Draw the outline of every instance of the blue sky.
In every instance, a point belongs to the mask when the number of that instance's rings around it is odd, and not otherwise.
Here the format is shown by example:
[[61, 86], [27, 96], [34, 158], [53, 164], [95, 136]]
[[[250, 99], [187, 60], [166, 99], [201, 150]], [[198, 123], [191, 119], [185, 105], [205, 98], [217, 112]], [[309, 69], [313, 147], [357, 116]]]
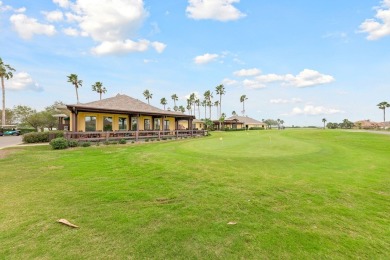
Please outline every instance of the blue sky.
[[340, 122], [345, 118], [354, 121], [365, 119], [382, 121], [382, 111], [375, 106], [382, 101], [390, 101], [390, 0], [299, 1], [279, 0], [268, 1], [238, 0], [60, 0], [1, 0], [0, 5], [0, 57], [17, 70], [13, 79], [6, 82], [6, 107], [11, 108], [16, 105], [27, 105], [40, 110], [58, 100], [71, 105], [77, 101], [74, 88], [67, 80], [67, 75], [75, 72], [84, 83], [79, 90], [80, 103], [98, 100], [99, 96], [90, 86], [99, 80], [108, 90], [104, 97], [110, 97], [120, 93], [144, 100], [142, 93], [147, 88], [154, 94], [150, 104], [162, 108], [159, 100], [163, 97], [168, 98], [168, 106], [174, 107], [170, 95], [176, 94], [180, 97], [179, 104], [186, 105], [186, 96], [193, 92], [198, 93], [201, 99], [205, 90], [212, 90], [216, 101], [215, 86], [224, 84], [226, 92], [222, 100], [222, 111], [230, 116], [233, 110], [241, 114], [242, 104], [239, 100], [241, 95], [247, 95], [248, 99], [245, 104], [246, 115], [257, 119], [278, 118], [283, 119], [286, 125], [321, 125], [324, 117], [330, 122]]

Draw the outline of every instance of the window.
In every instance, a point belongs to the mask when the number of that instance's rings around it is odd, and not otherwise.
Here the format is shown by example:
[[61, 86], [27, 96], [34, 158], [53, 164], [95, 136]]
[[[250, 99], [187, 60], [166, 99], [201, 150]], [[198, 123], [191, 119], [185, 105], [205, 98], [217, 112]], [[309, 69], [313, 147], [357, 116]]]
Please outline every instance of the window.
[[138, 117], [132, 117], [131, 120], [131, 130], [136, 131], [137, 131]]
[[85, 129], [86, 133], [88, 131], [96, 131], [96, 116], [86, 116], [85, 119]]
[[127, 130], [127, 118], [123, 117], [119, 117], [119, 130]]
[[112, 131], [112, 121], [113, 123], [112, 117], [103, 117], [103, 130], [106, 131]]
[[137, 126], [138, 118], [136, 117], [132, 117], [131, 120], [131, 130], [135, 131], [137, 130]]
[[155, 118], [154, 121], [154, 130], [160, 130], [161, 129], [160, 124], [160, 119], [159, 118]]
[[170, 130], [169, 127], [169, 122], [171, 121], [167, 120], [164, 120], [164, 130]]
[[151, 130], [150, 119], [144, 119], [144, 130]]

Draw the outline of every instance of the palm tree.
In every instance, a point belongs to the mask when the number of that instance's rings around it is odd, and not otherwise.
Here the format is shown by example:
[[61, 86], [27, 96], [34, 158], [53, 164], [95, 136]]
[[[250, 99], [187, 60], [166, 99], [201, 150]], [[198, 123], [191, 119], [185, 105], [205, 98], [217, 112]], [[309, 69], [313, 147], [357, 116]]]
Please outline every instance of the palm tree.
[[178, 96], [175, 94], [174, 93], [171, 97], [171, 98], [174, 102], [174, 107], [176, 107], [176, 101], [178, 101]]
[[237, 115], [236, 111], [232, 111], [232, 116], [237, 116]]
[[8, 80], [13, 77], [13, 73], [12, 72], [16, 70], [10, 66], [11, 65], [6, 64], [5, 65], [0, 57], [0, 73], [2, 88], [2, 126], [6, 125], [5, 124], [6, 118], [5, 98], [5, 90], [4, 79]]
[[219, 116], [220, 118], [221, 114], [222, 109], [221, 111], [222, 95], [224, 95], [226, 93], [225, 88], [223, 84], [222, 84], [216, 87], [216, 94], [220, 96], [219, 105]]
[[187, 100], [187, 110], [189, 110], [191, 116], [192, 114], [192, 102], [190, 98], [188, 99]]
[[151, 99], [153, 94], [148, 90], [146, 89], [143, 93], [144, 97], [147, 99], [148, 103], [149, 104], [150, 104], [149, 100]]
[[165, 109], [166, 104], [167, 106], [167, 102], [166, 98], [161, 98], [160, 103], [161, 104], [164, 106], [164, 111]]
[[190, 96], [191, 105], [193, 105], [194, 107], [193, 111], [194, 117], [196, 112], [195, 109], [196, 111], [195, 105], [196, 106], [195, 102], [196, 98], [196, 94], [194, 93], [193, 92]]
[[201, 104], [205, 109], [205, 115], [204, 119], [206, 119], [206, 114], [207, 100], [205, 99], [203, 100], [202, 100]]
[[219, 111], [219, 101], [215, 101], [213, 105], [216, 107], [217, 113], [216, 117], [219, 118], [220, 117], [219, 114], [220, 114]]
[[280, 129], [280, 126], [281, 120], [278, 118], [276, 121], [278, 125], [278, 129]]
[[178, 107], [178, 110], [182, 112], [183, 114], [185, 111], [185, 107], [181, 105]]
[[211, 91], [209, 90], [204, 93], [204, 97], [206, 101], [207, 106], [209, 106], [209, 119], [211, 119], [211, 108], [212, 104], [211, 100], [213, 97], [213, 95]]
[[324, 129], [325, 129], [325, 125], [327, 121], [327, 119], [325, 118], [323, 118], [322, 121], [324, 125]]
[[386, 116], [385, 113], [386, 108], [389, 108], [390, 106], [390, 104], [388, 102], [384, 101], [382, 102], [378, 104], [377, 103], [378, 108], [383, 110], [383, 116], [384, 126], [383, 126], [385, 130], [385, 121], [386, 123], [385, 116]]
[[198, 97], [194, 102], [198, 108], [198, 119], [200, 119], [200, 101]]
[[245, 100], [249, 99], [245, 96], [247, 95], [242, 95], [240, 98], [240, 102], [244, 103], [243, 104], [243, 109], [242, 114], [245, 115]]
[[83, 82], [82, 80], [78, 80], [78, 75], [76, 74], [69, 74], [71, 75], [67, 76], [68, 77], [68, 81], [66, 82], [70, 82], [73, 86], [74, 85], [76, 92], [77, 103], [81, 103], [79, 101], [78, 91], [78, 88], [82, 86], [82, 82]]
[[100, 82], [96, 82], [93, 86], [92, 84], [92, 90], [100, 94], [100, 101], [102, 97], [102, 94], [107, 92], [106, 88], [102, 86], [104, 85]]

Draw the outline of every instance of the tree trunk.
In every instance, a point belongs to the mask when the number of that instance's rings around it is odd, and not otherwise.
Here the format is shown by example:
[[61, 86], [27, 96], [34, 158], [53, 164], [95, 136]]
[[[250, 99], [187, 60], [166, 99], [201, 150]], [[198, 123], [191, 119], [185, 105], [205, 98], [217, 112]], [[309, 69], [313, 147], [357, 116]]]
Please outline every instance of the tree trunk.
[[77, 104], [81, 103], [79, 101], [78, 91], [78, 87], [79, 86], [75, 85], [76, 95], [77, 100]]
[[221, 95], [220, 93], [220, 97], [219, 108], [220, 106], [219, 111], [219, 116], [220, 118], [222, 113], [221, 110]]
[[1, 77], [2, 91], [2, 124], [3, 128], [5, 124], [5, 118], [6, 114], [5, 107], [5, 90], [4, 81], [4, 77]]
[[102, 98], [102, 93], [98, 93], [100, 94], [100, 101]]
[[211, 121], [211, 104], [209, 107], [209, 118]]

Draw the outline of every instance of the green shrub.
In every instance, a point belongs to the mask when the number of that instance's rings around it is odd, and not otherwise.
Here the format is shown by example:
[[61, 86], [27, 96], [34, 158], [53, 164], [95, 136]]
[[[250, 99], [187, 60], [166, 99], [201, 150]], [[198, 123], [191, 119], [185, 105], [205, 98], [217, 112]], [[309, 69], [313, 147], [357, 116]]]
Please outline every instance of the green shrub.
[[110, 142], [108, 141], [104, 141], [104, 145], [110, 145]]
[[263, 130], [266, 128], [260, 127], [250, 127], [249, 130]]
[[64, 139], [66, 138], [61, 137], [60, 138], [56, 138], [52, 140], [51, 140], [50, 144], [52, 147], [52, 148], [57, 150], [58, 149], [64, 149], [68, 148], [68, 140]]
[[110, 144], [114, 145], [118, 144], [118, 141], [111, 141]]
[[35, 132], [27, 133], [23, 135], [23, 142], [26, 143], [36, 143], [49, 142], [49, 135], [54, 135], [51, 137], [55, 137], [53, 139], [57, 138], [64, 137], [64, 132], [62, 131], [48, 131], [46, 132]]
[[83, 147], [90, 147], [91, 146], [91, 142], [87, 141], [85, 142], [84, 142], [80, 145]]
[[71, 147], [77, 147], [79, 145], [77, 141], [75, 140], [69, 140], [68, 142], [68, 146]]
[[126, 140], [124, 139], [120, 139], [119, 144], [126, 144]]

